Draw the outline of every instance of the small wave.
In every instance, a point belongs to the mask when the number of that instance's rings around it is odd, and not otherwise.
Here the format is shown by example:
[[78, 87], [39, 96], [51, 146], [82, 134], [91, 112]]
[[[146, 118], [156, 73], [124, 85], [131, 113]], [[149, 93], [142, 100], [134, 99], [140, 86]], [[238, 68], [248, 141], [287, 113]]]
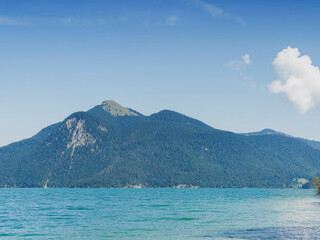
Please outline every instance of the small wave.
[[209, 212], [206, 210], [187, 210], [189, 211], [185, 211], [188, 212], [194, 213], [203, 212]]
[[33, 234], [28, 234], [20, 235], [23, 237], [37, 237], [46, 236], [46, 234], [41, 234], [31, 233]]
[[89, 208], [85, 207], [81, 207], [67, 206], [66, 209], [69, 210], [92, 210]]
[[319, 239], [320, 231], [320, 225], [315, 227], [283, 227], [267, 228], [247, 229], [231, 231], [210, 235], [205, 235], [202, 237], [217, 239], [217, 238], [221, 239], [225, 238], [254, 240], [252, 239], [286, 239], [309, 240], [315, 240]]
[[17, 234], [7, 233], [0, 233], [0, 237], [10, 237], [17, 236]]
[[152, 204], [154, 205], [150, 205], [150, 207], [155, 208], [167, 207], [171, 205], [161, 204]]
[[183, 217], [179, 218], [175, 218], [163, 217], [164, 218], [159, 218], [159, 220], [165, 220], [180, 221], [189, 221], [196, 220], [196, 218]]

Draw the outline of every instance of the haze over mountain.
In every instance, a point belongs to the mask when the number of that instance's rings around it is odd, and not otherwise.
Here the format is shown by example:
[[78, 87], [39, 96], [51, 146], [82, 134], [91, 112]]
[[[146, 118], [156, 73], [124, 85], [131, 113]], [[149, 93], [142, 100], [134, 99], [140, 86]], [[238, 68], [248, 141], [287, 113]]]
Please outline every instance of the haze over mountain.
[[309, 179], [320, 172], [320, 152], [304, 140], [279, 133], [265, 130], [259, 133], [251, 133], [244, 135], [215, 129], [199, 121], [173, 111], [164, 110], [146, 117], [134, 110], [122, 106], [114, 101], [108, 100], [86, 112], [77, 112], [72, 114], [63, 121], [47, 127], [31, 138], [0, 148], [0, 187], [130, 187], [134, 186], [147, 187], [230, 187], [234, 188], [253, 187], [297, 187], [300, 178]]

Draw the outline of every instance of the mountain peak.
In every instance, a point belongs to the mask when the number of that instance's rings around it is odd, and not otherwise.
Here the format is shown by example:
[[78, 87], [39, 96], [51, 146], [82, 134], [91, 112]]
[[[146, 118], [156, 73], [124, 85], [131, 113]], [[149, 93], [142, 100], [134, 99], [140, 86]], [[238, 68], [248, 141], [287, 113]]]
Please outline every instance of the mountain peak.
[[268, 134], [280, 135], [288, 137], [292, 137], [291, 135], [281, 132], [268, 128], [266, 128], [261, 131], [259, 132], [263, 135], [264, 133], [265, 135]]
[[293, 137], [289, 135], [288, 134], [277, 131], [269, 128], [266, 128], [258, 132], [253, 132], [245, 133], [242, 135], [251, 136], [268, 135], [278, 135], [282, 136]]
[[102, 108], [113, 116], [139, 116], [137, 113], [127, 108], [122, 106], [116, 102], [112, 100], [106, 100], [102, 102], [101, 106]]
[[280, 133], [274, 130], [269, 128], [266, 128], [260, 131], [261, 134], [275, 134]]

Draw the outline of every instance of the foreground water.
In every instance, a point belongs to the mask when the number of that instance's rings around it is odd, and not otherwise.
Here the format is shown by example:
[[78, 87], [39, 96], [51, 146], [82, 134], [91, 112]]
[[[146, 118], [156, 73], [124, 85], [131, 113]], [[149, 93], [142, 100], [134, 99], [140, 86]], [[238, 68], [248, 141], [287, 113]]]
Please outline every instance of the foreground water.
[[266, 239], [320, 239], [320, 201], [316, 198], [313, 190], [235, 189], [0, 189], [0, 238], [6, 237], [10, 239], [20, 238], [29, 239], [101, 239], [106, 238], [123, 239]]

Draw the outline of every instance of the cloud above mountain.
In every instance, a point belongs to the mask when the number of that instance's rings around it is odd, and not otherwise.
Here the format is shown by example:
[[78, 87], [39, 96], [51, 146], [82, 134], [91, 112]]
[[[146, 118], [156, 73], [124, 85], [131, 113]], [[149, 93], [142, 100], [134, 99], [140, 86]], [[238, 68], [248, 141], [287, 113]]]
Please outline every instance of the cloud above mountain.
[[295, 106], [301, 113], [304, 113], [320, 104], [320, 72], [319, 67], [313, 65], [311, 58], [307, 55], [300, 56], [301, 54], [297, 48], [292, 48], [290, 46], [278, 53], [276, 58], [274, 59], [273, 64], [274, 70], [277, 77], [277, 80], [274, 81], [268, 86], [270, 91], [277, 94], [282, 93], [286, 94], [287, 97]]
[[194, 3], [202, 8], [210, 14], [211, 16], [221, 18], [230, 19], [235, 21], [239, 23], [243, 26], [247, 25], [246, 24], [245, 20], [238, 16], [234, 14], [226, 12], [222, 9], [212, 4], [206, 2], [202, 0], [193, 0]]
[[[14, 17], [0, 16], [0, 26], [43, 26], [47, 25], [56, 26], [100, 26], [109, 24], [117, 22], [123, 22], [127, 20], [122, 17], [110, 17], [106, 18], [104, 17], [88, 18], [64, 17], [58, 18], [34, 17], [28, 18], [18, 17]], [[172, 22], [171, 23], [177, 20], [174, 16], [170, 19], [167, 20]]]
[[251, 62], [250, 55], [248, 54], [244, 54], [246, 55], [242, 56], [242, 59], [245, 64], [251, 64]]
[[230, 61], [224, 65], [232, 69], [233, 72], [235, 77], [240, 78], [243, 80], [243, 86], [247, 86], [253, 89], [256, 87], [256, 84], [252, 79], [247, 73], [247, 66], [251, 65], [253, 63], [249, 54], [246, 54], [241, 57], [241, 60], [234, 60]]
[[3, 16], [0, 16], [0, 26], [27, 26], [31, 24], [31, 21], [28, 19], [15, 18]]
[[250, 65], [252, 62], [249, 54], [246, 54], [242, 56], [241, 60], [232, 60], [225, 64], [227, 66], [231, 67], [233, 70], [238, 71], [240, 70], [247, 65]]
[[178, 20], [179, 20], [179, 17], [175, 15], [168, 17], [165, 22], [166, 22], [166, 25], [173, 26], [175, 26], [176, 25]]

